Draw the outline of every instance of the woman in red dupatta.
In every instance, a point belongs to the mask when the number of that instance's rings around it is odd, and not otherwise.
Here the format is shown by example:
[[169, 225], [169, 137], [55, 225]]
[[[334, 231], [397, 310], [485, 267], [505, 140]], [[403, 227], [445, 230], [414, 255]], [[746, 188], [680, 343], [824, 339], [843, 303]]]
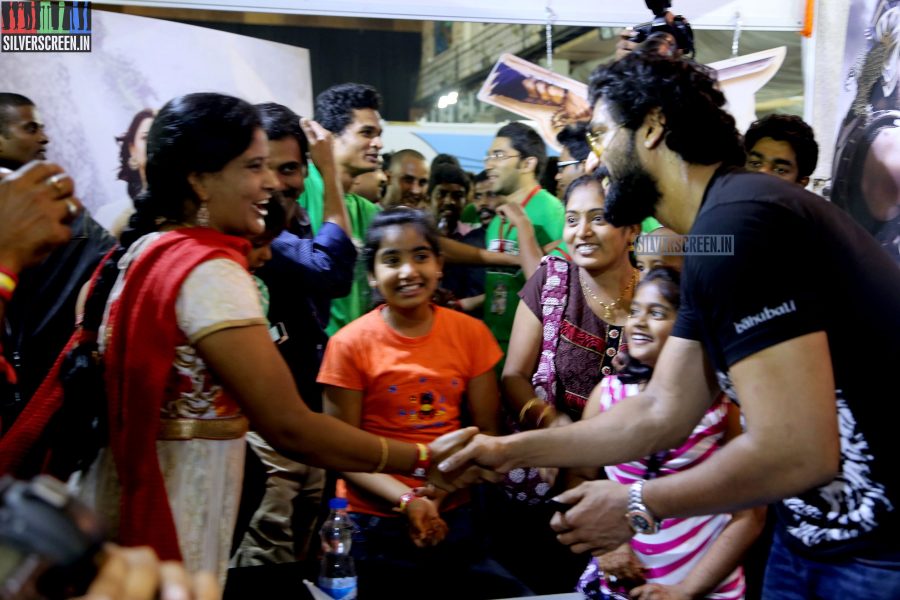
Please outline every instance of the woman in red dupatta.
[[267, 164], [268, 142], [254, 108], [242, 100], [217, 94], [192, 94], [174, 99], [159, 112], [148, 137], [147, 190], [138, 198], [129, 229], [123, 236], [126, 253], [118, 261], [119, 274], [107, 301], [99, 333], [108, 397], [109, 443], [77, 483], [81, 496], [107, 515], [119, 543], [151, 545], [163, 559], [183, 559], [189, 570], [209, 569], [224, 577], [242, 478], [244, 440], [249, 423], [282, 453], [306, 463], [345, 471], [434, 472], [429, 466], [433, 452], [435, 461], [475, 433], [471, 429], [449, 434], [424, 447], [380, 438], [308, 409], [300, 397], [287, 367], [270, 338], [254, 284], [246, 269], [247, 237], [263, 232], [266, 205], [277, 183]]

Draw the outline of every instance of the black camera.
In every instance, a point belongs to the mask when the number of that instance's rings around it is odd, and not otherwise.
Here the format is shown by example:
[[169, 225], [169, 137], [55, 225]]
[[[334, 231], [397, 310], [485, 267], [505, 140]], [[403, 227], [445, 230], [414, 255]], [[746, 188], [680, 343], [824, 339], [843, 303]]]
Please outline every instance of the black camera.
[[672, 36], [678, 49], [689, 56], [694, 54], [694, 37], [692, 28], [686, 18], [680, 14], [671, 18], [671, 23], [667, 16], [672, 3], [667, 0], [645, 0], [646, 6], [654, 13], [654, 20], [635, 25], [629, 40], [637, 44], [642, 43], [654, 34], [667, 34]]
[[18, 481], [6, 476], [0, 479], [0, 600], [53, 600], [83, 593], [96, 575], [95, 558], [105, 539], [103, 527], [93, 512], [70, 496], [65, 484], [48, 476], [39, 476], [29, 482]]

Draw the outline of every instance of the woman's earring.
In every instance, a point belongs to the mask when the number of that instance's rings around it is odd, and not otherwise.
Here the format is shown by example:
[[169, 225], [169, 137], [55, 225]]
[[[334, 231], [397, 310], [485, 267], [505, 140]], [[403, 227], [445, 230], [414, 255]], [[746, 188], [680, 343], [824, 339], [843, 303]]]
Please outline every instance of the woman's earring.
[[208, 208], [208, 201], [202, 200], [196, 214], [196, 225], [199, 227], [209, 227], [209, 222], [210, 216]]
[[631, 243], [630, 241], [628, 248], [627, 247], [628, 252], [634, 252], [635, 250], [635, 244], [633, 240]]
[[128, 165], [130, 169], [137, 171], [139, 167], [139, 163], [135, 157], [131, 156], [128, 160]]

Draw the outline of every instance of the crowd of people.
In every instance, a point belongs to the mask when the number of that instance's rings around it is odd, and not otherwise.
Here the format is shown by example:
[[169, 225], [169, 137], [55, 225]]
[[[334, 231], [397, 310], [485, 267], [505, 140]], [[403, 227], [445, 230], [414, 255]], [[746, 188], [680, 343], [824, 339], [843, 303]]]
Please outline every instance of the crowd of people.
[[[76, 197], [75, 178], [47, 159], [49, 142], [36, 103], [11, 91], [0, 95], [0, 311], [4, 317], [0, 471], [26, 479], [42, 471], [68, 481], [71, 492], [105, 518], [115, 543], [153, 550], [111, 549], [93, 593], [113, 595], [132, 565], [149, 597], [159, 585], [178, 597], [217, 597], [216, 583], [235, 597], [272, 588], [281, 564], [313, 574], [319, 549], [316, 531], [330, 496], [349, 498], [361, 598], [421, 592], [440, 598], [501, 598], [579, 590], [588, 598], [896, 598], [900, 593], [900, 556], [896, 551], [898, 488], [890, 426], [898, 416], [884, 377], [900, 356], [900, 272], [881, 246], [841, 210], [804, 189], [819, 155], [813, 132], [799, 117], [771, 114], [740, 135], [709, 70], [689, 59], [640, 48], [593, 72], [589, 84], [592, 119], [562, 129], [553, 194], [542, 186], [548, 150], [539, 133], [519, 121], [499, 126], [479, 173], [466, 173], [452, 155], [428, 159], [412, 148], [383, 153], [380, 94], [356, 82], [333, 86], [317, 96], [312, 120], [274, 103], [254, 105], [220, 93], [190, 93], [137, 116], [122, 141], [122, 171], [133, 205], [112, 235], [96, 224]], [[686, 237], [732, 240], [732, 252], [673, 252]], [[764, 576], [741, 566], [754, 543], [771, 556]], [[762, 538], [768, 504], [774, 535]]]

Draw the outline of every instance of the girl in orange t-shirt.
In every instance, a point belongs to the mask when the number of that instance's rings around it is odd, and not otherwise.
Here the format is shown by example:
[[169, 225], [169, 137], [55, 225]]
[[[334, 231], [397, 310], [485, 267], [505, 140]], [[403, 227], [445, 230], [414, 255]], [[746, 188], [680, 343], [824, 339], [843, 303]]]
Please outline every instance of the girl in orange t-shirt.
[[[329, 342], [317, 381], [323, 384], [326, 412], [366, 431], [389, 438], [426, 444], [444, 433], [460, 429], [464, 418], [486, 433], [499, 433], [499, 394], [494, 369], [503, 354], [484, 323], [459, 312], [435, 306], [431, 301], [441, 276], [442, 261], [437, 233], [429, 217], [420, 211], [400, 207], [380, 213], [369, 228], [365, 253], [371, 284], [377, 288], [386, 303], [339, 330]], [[420, 592], [440, 573], [452, 573], [454, 577], [442, 578], [441, 595], [473, 597], [472, 593], [486, 598], [519, 595], [526, 591], [510, 574], [486, 556], [483, 537], [475, 531], [467, 492], [417, 496], [415, 479], [383, 474], [345, 473], [352, 516], [358, 527], [351, 550], [359, 569], [360, 591], [368, 597], [388, 597], [401, 591]]]

